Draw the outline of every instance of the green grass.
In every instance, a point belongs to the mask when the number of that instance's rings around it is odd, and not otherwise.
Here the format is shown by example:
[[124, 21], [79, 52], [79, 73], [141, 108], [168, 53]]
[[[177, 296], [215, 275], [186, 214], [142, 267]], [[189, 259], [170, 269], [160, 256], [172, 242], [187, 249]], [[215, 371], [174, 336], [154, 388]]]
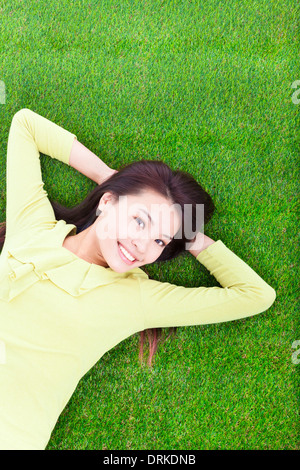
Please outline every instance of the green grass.
[[[160, 345], [152, 370], [138, 364], [138, 335], [129, 338], [104, 355], [82, 379], [54, 429], [47, 449], [160, 449], [298, 449], [298, 365], [292, 363], [292, 342], [300, 338], [297, 318], [299, 307], [297, 295], [298, 229], [297, 223], [299, 164], [299, 106], [292, 102], [293, 82], [300, 79], [297, 2], [291, 0], [245, 1], [177, 1], [55, 0], [30, 2], [6, 0], [0, 2], [0, 79], [5, 83], [6, 99], [0, 106], [1, 126], [0, 130], [1, 220], [5, 219], [6, 145], [11, 118], [20, 108], [27, 107], [75, 133], [79, 140], [113, 168], [142, 158], [161, 159], [172, 167], [189, 171], [213, 196], [217, 209], [205, 232], [212, 238], [221, 240], [260, 274], [277, 292], [276, 302], [267, 312], [252, 318], [222, 324], [179, 328], [176, 337]], [[49, 197], [69, 206], [79, 203], [95, 185], [72, 168], [43, 155], [41, 162], [45, 186]], [[214, 278], [190, 255], [159, 265], [146, 266], [154, 279], [192, 287], [218, 285]]]

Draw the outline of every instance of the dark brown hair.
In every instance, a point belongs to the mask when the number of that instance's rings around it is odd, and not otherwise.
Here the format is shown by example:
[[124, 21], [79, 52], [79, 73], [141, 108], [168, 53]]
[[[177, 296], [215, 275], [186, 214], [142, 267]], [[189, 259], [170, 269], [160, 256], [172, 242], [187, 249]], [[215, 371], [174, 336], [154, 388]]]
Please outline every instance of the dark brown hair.
[[[208, 222], [214, 213], [214, 204], [210, 196], [190, 174], [181, 170], [173, 170], [163, 161], [141, 160], [126, 165], [122, 167], [108, 179], [94, 188], [80, 204], [70, 208], [65, 207], [55, 201], [50, 200], [57, 220], [63, 220], [67, 223], [76, 225], [78, 233], [84, 230], [94, 223], [98, 215], [97, 208], [102, 195], [106, 192], [111, 192], [117, 197], [128, 195], [136, 195], [148, 189], [153, 190], [170, 200], [172, 204], [178, 204], [182, 210], [182, 218], [181, 237], [172, 239], [155, 262], [160, 262], [172, 259], [184, 252], [186, 243], [193, 240], [193, 238], [186, 238], [185, 229], [184, 207], [188, 204], [191, 209], [191, 218], [189, 222], [194, 233], [204, 228], [198, 226], [197, 212], [196, 205], [204, 204], [204, 225]], [[142, 362], [143, 349], [146, 331], [149, 343], [149, 358], [148, 362], [150, 366], [161, 336], [161, 329], [154, 328], [140, 332], [140, 350], [139, 357]], [[5, 222], [0, 227], [0, 249], [3, 245], [5, 236]], [[177, 330], [172, 327], [171, 332]]]

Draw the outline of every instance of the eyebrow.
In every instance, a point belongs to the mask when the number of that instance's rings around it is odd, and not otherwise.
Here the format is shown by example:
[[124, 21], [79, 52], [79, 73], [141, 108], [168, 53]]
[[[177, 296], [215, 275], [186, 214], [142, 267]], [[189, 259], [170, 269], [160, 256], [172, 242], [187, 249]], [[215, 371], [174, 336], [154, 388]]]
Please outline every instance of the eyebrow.
[[[141, 208], [140, 207], [140, 211], [144, 212], [148, 217], [151, 223], [152, 225], [153, 223], [153, 221], [149, 213], [145, 210]], [[171, 240], [172, 240], [172, 237], [168, 236], [170, 235], [162, 234], [163, 237], [168, 238]]]

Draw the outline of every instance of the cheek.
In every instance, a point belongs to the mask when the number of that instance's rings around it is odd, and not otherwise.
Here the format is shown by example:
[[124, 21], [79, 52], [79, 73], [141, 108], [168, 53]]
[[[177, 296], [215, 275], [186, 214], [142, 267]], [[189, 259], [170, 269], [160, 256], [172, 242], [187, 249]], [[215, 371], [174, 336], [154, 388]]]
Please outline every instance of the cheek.
[[116, 242], [116, 241], [118, 237], [118, 227], [116, 218], [113, 214], [109, 214], [99, 219], [98, 223], [96, 227], [96, 234], [98, 238], [98, 239], [101, 243], [106, 242], [104, 243], [111, 242]]
[[121, 239], [125, 240], [131, 237], [133, 233], [134, 227], [132, 223], [132, 217], [129, 217], [126, 211], [124, 211], [120, 210], [116, 215], [116, 217], [111, 219], [111, 224], [112, 230], [114, 230], [116, 240]]
[[162, 252], [165, 247], [162, 247], [158, 244], [155, 241], [151, 240], [151, 243], [149, 247], [149, 257], [151, 257], [154, 261], [160, 256]]

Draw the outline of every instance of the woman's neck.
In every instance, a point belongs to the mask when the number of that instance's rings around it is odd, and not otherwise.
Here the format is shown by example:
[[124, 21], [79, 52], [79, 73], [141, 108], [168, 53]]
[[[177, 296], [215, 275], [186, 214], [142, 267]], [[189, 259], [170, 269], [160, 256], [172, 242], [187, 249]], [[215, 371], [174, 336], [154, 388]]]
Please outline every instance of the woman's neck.
[[95, 239], [95, 232], [93, 229], [93, 224], [89, 227], [76, 235], [70, 235], [66, 237], [62, 245], [62, 246], [70, 251], [80, 258], [89, 263], [99, 265], [105, 267], [109, 267], [96, 245], [97, 237]]

